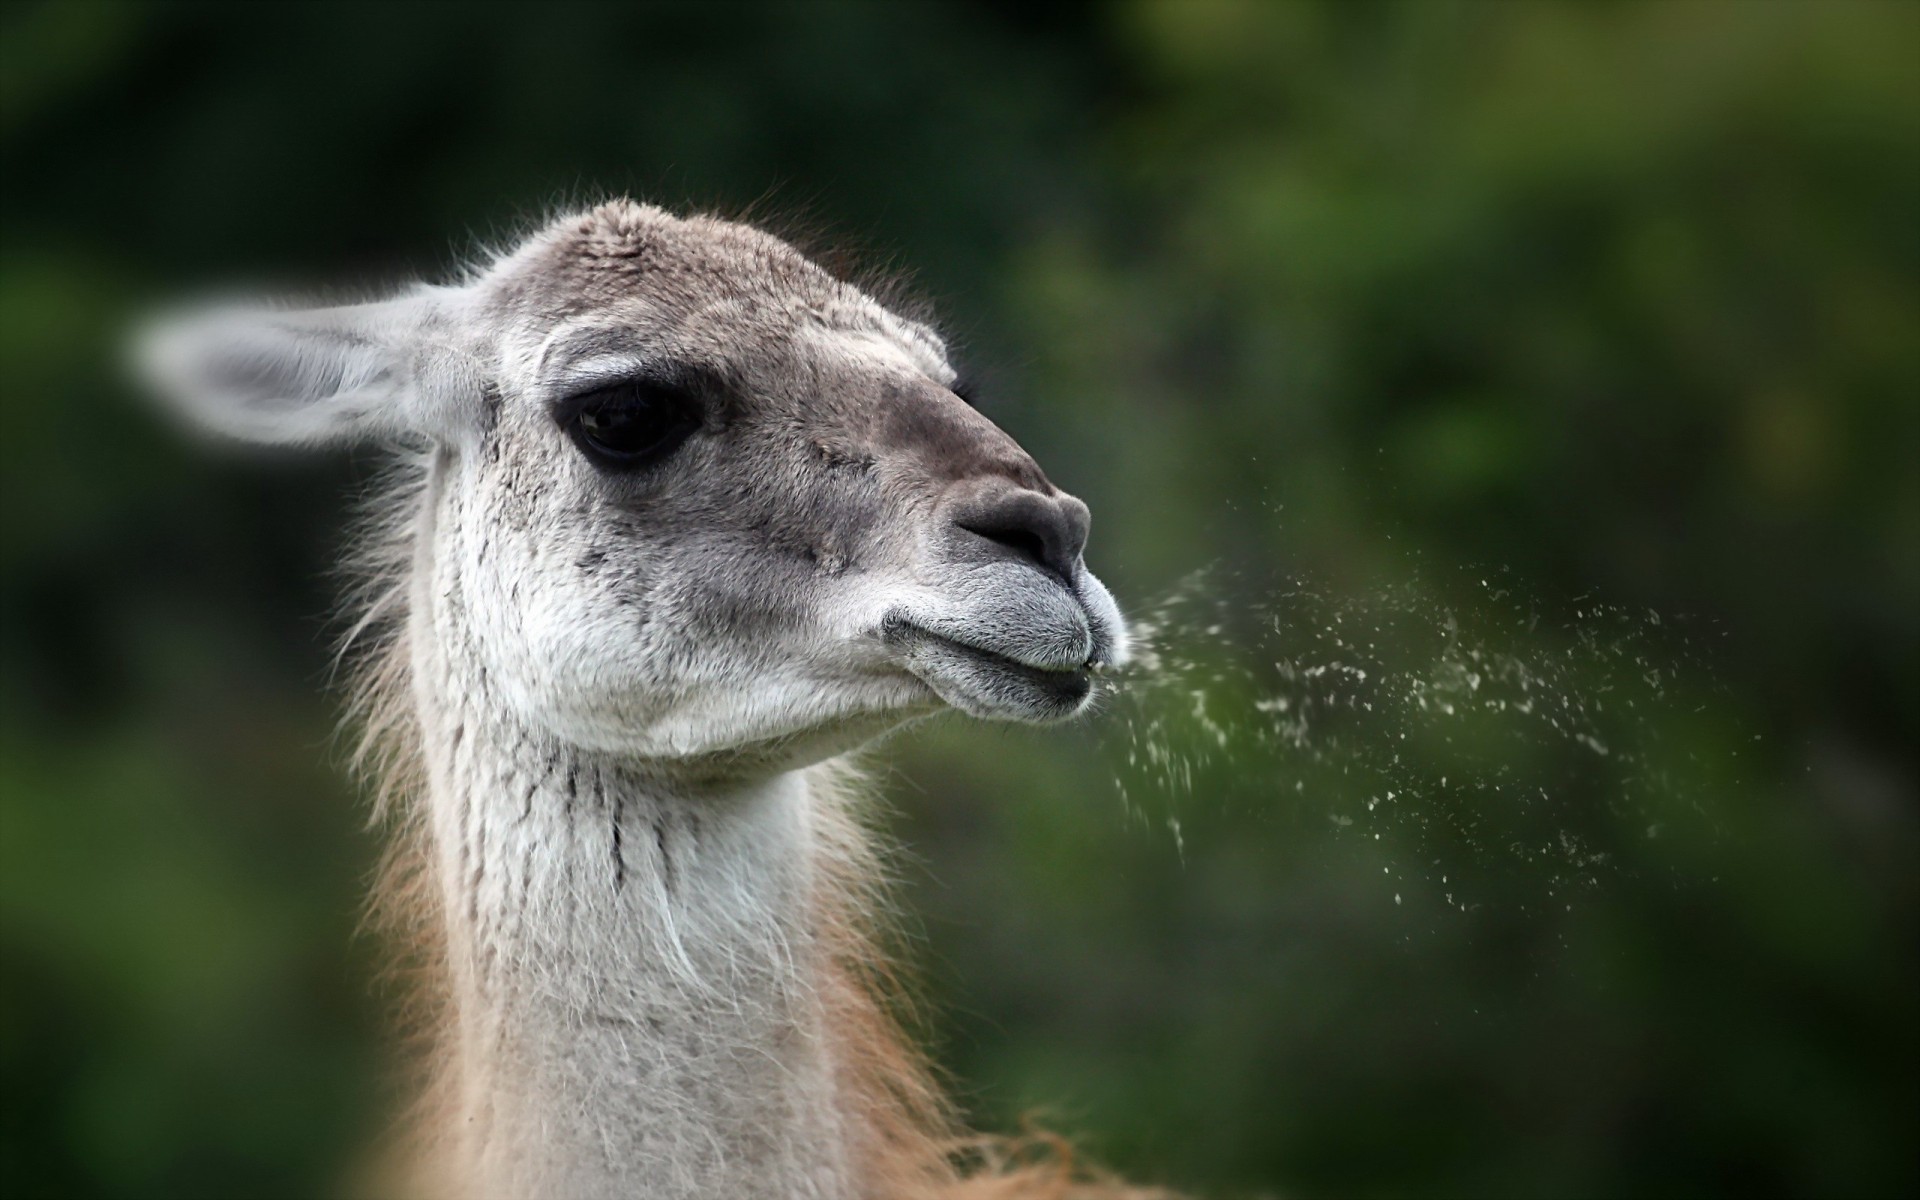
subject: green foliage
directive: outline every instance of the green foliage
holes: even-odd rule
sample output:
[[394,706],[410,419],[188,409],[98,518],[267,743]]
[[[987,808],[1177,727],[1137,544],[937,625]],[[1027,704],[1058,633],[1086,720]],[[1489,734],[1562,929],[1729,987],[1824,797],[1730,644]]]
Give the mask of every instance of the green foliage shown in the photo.
[[887,748],[944,1055],[989,1125],[1038,1109],[1118,1168],[1212,1194],[1904,1194],[1920,1188],[1909,1143],[1920,1109],[1914,729],[1920,728],[1920,70],[1920,8],[1899,3],[1270,3],[1194,0],[1061,9],[865,3],[568,7],[18,6],[0,17],[0,370],[0,718],[0,1188],[7,1195],[315,1194],[341,1191],[387,1103],[369,944],[353,939],[358,892],[376,848],[345,780],[325,770],[328,566],[365,463],[227,459],[179,443],[118,379],[117,333],[142,302],[204,282],[439,270],[561,202],[602,192],[820,216],[870,257],[912,263],[987,389],[985,407],[1097,513],[1091,560],[1131,610],[1159,624],[1163,666],[1083,731],[1034,733],[941,722]]

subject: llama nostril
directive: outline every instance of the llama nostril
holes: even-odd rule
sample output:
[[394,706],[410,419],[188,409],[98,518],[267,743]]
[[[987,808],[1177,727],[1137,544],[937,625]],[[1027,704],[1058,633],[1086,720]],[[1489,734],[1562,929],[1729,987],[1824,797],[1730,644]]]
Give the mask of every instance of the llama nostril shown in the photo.
[[1055,575],[1071,587],[1086,538],[1087,525],[1084,508],[1068,498],[1052,498],[1027,490],[1009,491],[955,518],[957,527],[1004,549],[1016,558]]
[[994,531],[978,530],[973,531],[1011,549],[1019,556],[1041,565],[1049,565],[1049,558],[1044,539],[1030,530],[1014,528]]

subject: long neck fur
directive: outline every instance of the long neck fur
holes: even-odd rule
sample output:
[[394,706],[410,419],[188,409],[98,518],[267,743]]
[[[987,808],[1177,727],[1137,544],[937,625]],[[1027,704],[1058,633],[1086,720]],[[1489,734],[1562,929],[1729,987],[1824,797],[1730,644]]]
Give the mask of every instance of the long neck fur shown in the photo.
[[1159,1195],[1077,1182],[1064,1146],[1047,1138],[1035,1163],[1030,1147],[960,1137],[940,1088],[892,1016],[899,989],[874,934],[882,873],[862,822],[858,781],[840,762],[756,778],[691,783],[524,729],[495,701],[430,578],[433,470],[414,463],[377,497],[361,563],[364,613],[348,641],[363,648],[355,706],[365,732],[358,759],[378,785],[379,807],[393,834],[373,913],[400,946],[422,1068],[417,1108],[406,1128],[407,1190],[436,1196],[989,1198]]
[[445,922],[455,1022],[452,1055],[459,1160],[477,1172],[476,1193],[577,1196],[631,1194],[638,1183],[660,1196],[835,1197],[853,1193],[850,1132],[839,1111],[835,1048],[829,1042],[812,908],[821,854],[810,787],[801,774],[702,789],[682,787],[613,761],[542,743],[462,705],[429,720],[428,737],[447,751],[429,764],[429,824]]

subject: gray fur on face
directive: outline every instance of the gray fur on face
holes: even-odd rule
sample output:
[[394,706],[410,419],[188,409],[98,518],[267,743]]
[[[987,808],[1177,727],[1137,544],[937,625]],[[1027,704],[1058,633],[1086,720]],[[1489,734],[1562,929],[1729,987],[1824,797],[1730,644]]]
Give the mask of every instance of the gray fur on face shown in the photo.
[[[1125,657],[1125,628],[1109,595],[1081,562],[1087,510],[1055,487],[1012,439],[949,391],[955,377],[939,338],[817,267],[782,241],[743,225],[618,201],[557,222],[462,286],[424,289],[378,304],[308,312],[228,311],[164,327],[147,344],[152,371],[202,422],[250,440],[312,442],[375,437],[429,442],[433,459],[415,571],[415,612],[430,619],[437,643],[477,669],[473,680],[529,727],[584,748],[660,760],[705,760],[721,754],[792,763],[822,757],[945,704],[985,717],[1046,721],[1079,712],[1094,691],[1090,674]],[[596,387],[664,375],[697,381],[697,429],[666,459],[624,473],[605,469],[580,451],[558,417],[568,399]]]

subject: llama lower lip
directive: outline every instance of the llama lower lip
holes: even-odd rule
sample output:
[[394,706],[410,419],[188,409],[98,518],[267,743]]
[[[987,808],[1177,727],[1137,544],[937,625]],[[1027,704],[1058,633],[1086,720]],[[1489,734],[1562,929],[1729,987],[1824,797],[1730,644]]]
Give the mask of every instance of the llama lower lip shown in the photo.
[[912,626],[897,626],[890,638],[907,646],[907,667],[952,705],[977,716],[1035,721],[1057,720],[1072,716],[1083,708],[1093,691],[1092,663],[1061,669],[1045,669],[1022,663],[995,651],[961,642]]

